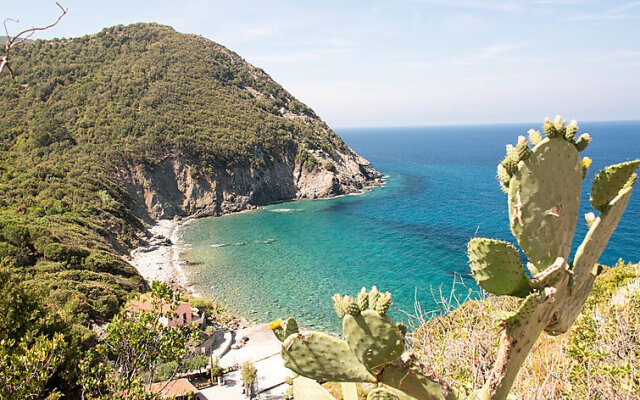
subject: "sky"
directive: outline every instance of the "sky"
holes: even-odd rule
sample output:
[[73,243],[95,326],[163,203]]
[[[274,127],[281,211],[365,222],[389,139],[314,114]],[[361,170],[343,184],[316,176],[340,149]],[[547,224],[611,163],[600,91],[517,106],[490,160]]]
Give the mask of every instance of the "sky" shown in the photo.
[[[398,0],[246,1],[236,0],[124,1],[58,0],[69,12],[55,28],[38,34],[34,38],[72,37],[95,33],[108,26],[138,22],[156,22],[169,25],[180,32],[198,34],[224,45],[267,73],[297,98],[311,107],[332,127],[406,126],[493,123],[534,122],[560,114],[567,120],[640,120],[640,1],[582,0]],[[45,25],[55,19],[59,10],[53,0],[6,1],[0,7],[0,17],[18,19],[19,23],[8,22],[9,34],[33,26]]]

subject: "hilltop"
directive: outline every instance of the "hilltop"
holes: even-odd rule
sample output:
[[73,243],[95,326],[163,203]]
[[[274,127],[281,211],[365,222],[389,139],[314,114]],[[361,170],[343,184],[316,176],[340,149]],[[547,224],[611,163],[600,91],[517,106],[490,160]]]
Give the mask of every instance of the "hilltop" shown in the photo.
[[90,335],[87,326],[109,320],[132,293],[145,290],[146,284],[135,270],[121,256],[145,240],[145,224],[163,218],[216,215],[289,199],[327,197],[355,191],[381,177],[368,162],[356,154],[310,109],[272,80],[264,71],[253,66],[225,47],[199,36],[178,33],[168,26],[143,23],[103,29],[100,33],[77,38],[34,41],[15,49],[12,58],[16,77],[0,76],[0,257],[0,264],[25,286],[41,292],[48,302],[74,322],[79,334]]

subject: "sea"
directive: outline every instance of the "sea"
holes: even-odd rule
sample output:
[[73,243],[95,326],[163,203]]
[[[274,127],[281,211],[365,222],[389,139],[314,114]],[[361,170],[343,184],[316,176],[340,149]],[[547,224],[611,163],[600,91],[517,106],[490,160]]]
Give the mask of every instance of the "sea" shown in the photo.
[[[353,128],[336,130],[346,143],[385,176],[384,185],[364,192],[332,199],[295,201],[270,205],[259,211],[195,220],[180,231],[181,258],[185,263],[184,270],[194,290],[253,322],[267,322],[279,318],[296,317],[299,323],[316,330],[338,332],[340,325],[331,298],[334,293],[355,295],[363,286],[391,292],[394,304],[389,314],[397,320],[408,320],[408,316],[439,310],[441,299],[464,298],[477,295],[478,288],[469,273],[466,252],[467,241],[477,236],[501,239],[517,244],[509,229],[506,194],[502,192],[496,177],[496,165],[505,156],[505,144],[514,143],[531,128],[540,129],[539,124],[503,124],[388,128]],[[580,124],[580,132],[590,132],[593,141],[581,155],[590,157],[593,161],[583,185],[582,200],[572,256],[588,229],[583,214],[593,211],[588,201],[590,186],[597,172],[607,165],[640,158],[640,122],[586,122]],[[618,227],[598,262],[614,266],[620,258],[633,262],[640,262],[640,193],[634,193]]]

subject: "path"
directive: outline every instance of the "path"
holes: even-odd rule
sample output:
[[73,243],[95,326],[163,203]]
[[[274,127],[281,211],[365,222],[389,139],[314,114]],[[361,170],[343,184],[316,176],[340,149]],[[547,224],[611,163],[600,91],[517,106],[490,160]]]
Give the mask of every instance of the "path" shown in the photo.
[[[285,398],[284,394],[289,387],[284,381],[285,376],[293,376],[292,372],[283,366],[280,351],[281,344],[275,337],[266,323],[237,331],[234,338],[241,338],[245,336],[249,338],[245,346],[239,349],[231,349],[220,358],[220,366],[224,367],[236,364],[242,365],[245,361],[250,361],[257,367],[258,383],[258,391],[269,388],[273,389],[260,393],[258,398],[263,400],[270,399],[276,400]],[[225,374],[225,385],[219,386],[214,386],[201,390],[201,394],[209,400],[244,400],[248,399],[242,393],[242,383],[240,377],[240,370]]]

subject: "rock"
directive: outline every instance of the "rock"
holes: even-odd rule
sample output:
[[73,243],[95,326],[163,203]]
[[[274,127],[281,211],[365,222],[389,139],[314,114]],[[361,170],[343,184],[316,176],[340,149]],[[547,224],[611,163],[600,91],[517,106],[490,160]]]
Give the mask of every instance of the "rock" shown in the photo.
[[[316,167],[309,170],[295,160],[295,153],[286,153],[275,159],[270,167],[257,171],[249,166],[230,169],[214,169],[210,175],[196,175],[196,166],[183,155],[170,156],[151,167],[144,165],[127,165],[119,169],[118,178],[131,196],[130,207],[135,215],[145,220],[154,220],[180,217],[217,215],[257,208],[262,205],[288,200],[310,198],[325,198],[359,191],[365,186],[369,186],[382,176],[368,162],[345,146],[332,157],[319,150],[308,150],[317,160],[320,166],[330,162],[335,165],[335,170],[330,171],[322,167]],[[155,245],[172,245],[167,238],[153,238]]]

